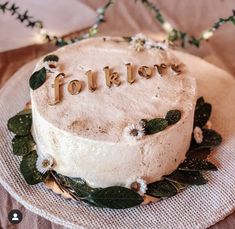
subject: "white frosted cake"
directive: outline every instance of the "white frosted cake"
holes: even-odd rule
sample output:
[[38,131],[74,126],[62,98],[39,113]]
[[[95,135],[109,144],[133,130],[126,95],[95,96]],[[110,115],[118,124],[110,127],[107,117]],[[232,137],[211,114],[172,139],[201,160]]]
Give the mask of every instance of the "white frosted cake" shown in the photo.
[[[148,184],[159,180],[164,176],[174,171],[184,159],[190,144],[193,128],[194,112],[196,100],[196,82],[187,69],[166,46],[158,44],[131,44],[120,38],[111,38],[107,37],[89,39],[57,50],[52,54],[58,57],[58,62],[46,62],[42,60],[37,64],[35,72],[47,64],[49,69],[45,83],[36,90],[31,90],[31,94],[33,125],[32,131],[34,139],[37,145],[37,152],[39,156],[50,155],[53,159],[53,170],[60,174],[70,177],[78,177],[83,179],[92,187],[107,187],[116,185],[130,187],[131,183],[140,178]],[[144,129],[146,120],[152,120],[158,118],[164,119],[166,115],[170,110],[179,110],[181,115],[180,120],[155,133],[149,133]]]

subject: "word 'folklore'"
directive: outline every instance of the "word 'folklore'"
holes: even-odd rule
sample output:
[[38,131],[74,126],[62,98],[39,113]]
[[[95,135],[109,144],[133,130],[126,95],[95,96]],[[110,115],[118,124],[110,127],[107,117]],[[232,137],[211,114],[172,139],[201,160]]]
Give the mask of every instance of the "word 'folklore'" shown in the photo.
[[[154,69],[156,69],[158,74],[162,77],[167,71],[169,67],[175,75],[179,75],[182,72],[180,68],[182,67],[178,64],[173,64],[167,65],[163,63],[159,65],[155,64],[153,68],[147,66],[143,66],[139,67],[137,71],[140,76],[146,79],[148,79],[152,77],[154,72]],[[109,66],[103,67],[105,79],[106,85],[109,88],[113,86],[119,86],[121,85],[121,81],[118,72],[111,72]],[[64,73],[60,73],[55,77],[54,81],[54,85],[53,83],[52,88],[54,88],[54,101],[49,105],[54,105],[60,102],[61,98],[60,90],[60,86],[64,84],[64,79],[65,75]],[[68,83],[67,91],[72,95],[76,95],[80,93],[82,88],[82,82],[78,80],[73,80]],[[91,70],[90,70],[85,73],[87,77],[88,88],[90,92],[94,92],[97,88],[97,85],[94,77]],[[133,73],[133,68],[131,64],[127,62],[126,66],[127,74],[127,81],[130,85],[131,84],[135,82],[135,76]]]

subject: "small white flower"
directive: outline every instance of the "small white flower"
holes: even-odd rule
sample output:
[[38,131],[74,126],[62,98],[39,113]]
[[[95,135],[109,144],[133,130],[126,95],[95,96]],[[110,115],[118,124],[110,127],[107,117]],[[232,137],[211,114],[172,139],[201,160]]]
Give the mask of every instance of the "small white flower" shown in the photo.
[[153,40],[148,38],[144,35],[140,33],[136,35],[131,38],[130,47],[135,49],[135,50],[139,52],[139,51],[143,51],[145,49],[150,49],[155,48],[164,49],[164,50],[168,48],[169,47],[167,42],[157,42]]
[[196,126],[193,131],[195,141],[197,142],[195,143],[201,144],[203,140],[203,133],[201,129],[201,128]]
[[51,169],[54,163],[54,162],[53,158],[49,155],[39,155],[36,162],[36,167],[39,172],[43,174],[47,172],[47,171]]
[[131,38],[130,47],[135,49],[135,50],[139,52],[139,51],[143,51],[145,47],[145,43],[147,39],[148,38],[144,35],[140,33],[138,34],[137,34]]
[[135,139],[136,140],[140,140],[145,134],[144,128],[142,124],[140,123],[138,124],[128,124],[128,125],[124,130],[124,135],[127,139],[131,140]]
[[211,129],[212,127],[212,123],[209,119],[206,124],[205,123],[205,127],[208,129]]
[[214,35],[213,31],[204,31],[202,34],[202,38],[206,40],[208,39]]
[[164,41],[162,42],[155,42],[155,47],[159,49],[161,48],[161,49],[165,50],[169,48],[169,46],[170,46],[168,41]]
[[139,194],[143,196],[146,193],[147,189],[147,185],[145,180],[139,177],[130,179],[129,180],[126,185],[126,188],[132,189],[139,193]]
[[162,25],[163,29],[168,33],[170,33],[173,29],[173,28],[170,23],[166,22],[165,21]]

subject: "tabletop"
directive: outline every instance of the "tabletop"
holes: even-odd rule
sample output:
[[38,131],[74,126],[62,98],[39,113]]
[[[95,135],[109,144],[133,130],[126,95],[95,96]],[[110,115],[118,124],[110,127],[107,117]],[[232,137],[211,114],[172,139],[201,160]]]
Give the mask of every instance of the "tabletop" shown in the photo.
[[[227,17],[231,12],[235,5],[235,0],[214,0],[212,6],[212,1],[208,0],[189,1],[185,0],[152,0],[163,12],[166,18],[175,26],[193,35],[197,35],[203,30],[209,27],[220,17]],[[157,33],[162,32],[159,26],[154,19],[153,15],[138,1],[130,0],[119,0],[107,14],[107,22],[101,26],[101,35],[129,35],[141,32],[153,35]],[[235,76],[235,64],[234,60],[235,50],[235,27],[228,24],[222,29],[216,32],[215,36],[208,42],[203,42],[200,48],[191,47],[187,47],[184,51],[194,54],[224,69]],[[32,228],[38,229],[45,228],[60,229],[65,227],[53,223],[29,211],[16,201],[0,185],[0,201],[1,205],[0,212],[0,228],[23,228]],[[43,45],[31,45],[27,47],[0,53],[0,87],[2,87],[12,74],[21,66],[29,61],[55,49],[55,46],[45,44]],[[24,219],[17,227],[10,224],[7,219],[8,212],[13,209],[18,209],[23,213]],[[235,222],[235,212],[222,221],[210,227],[210,229],[233,229]],[[95,9],[106,2],[105,0],[94,1],[92,0],[81,0],[82,2]]]

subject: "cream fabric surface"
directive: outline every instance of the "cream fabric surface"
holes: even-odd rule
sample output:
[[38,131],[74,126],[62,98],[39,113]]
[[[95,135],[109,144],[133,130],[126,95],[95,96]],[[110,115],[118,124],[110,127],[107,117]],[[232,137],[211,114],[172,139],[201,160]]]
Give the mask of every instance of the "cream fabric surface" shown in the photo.
[[[196,57],[181,53],[177,53],[180,59],[187,64],[196,77],[199,90],[199,95],[203,95],[205,99],[213,104],[213,109],[212,118],[213,128],[219,131],[223,137],[223,143],[212,155],[211,159],[218,166],[219,171],[206,174],[210,182],[207,185],[190,188],[174,197],[168,199],[155,204],[148,205],[125,210],[119,210],[99,209],[86,206],[83,204],[72,201],[68,201],[46,189],[42,184],[34,186],[27,185],[20,175],[19,168],[20,159],[12,154],[10,143],[12,136],[7,129],[6,124],[8,119],[23,107],[25,103],[29,100],[29,94],[28,79],[33,68],[33,64],[29,63],[18,71],[5,86],[0,92],[0,113],[1,117],[0,124],[0,182],[9,193],[18,201],[31,211],[59,224],[73,228],[155,228],[177,228],[198,229],[205,228],[213,224],[222,219],[235,209],[235,172],[234,168],[235,162],[235,155],[234,151],[235,145],[235,81],[229,74],[218,68]],[[8,97],[15,98],[9,100]],[[223,98],[226,93],[226,99]]]

